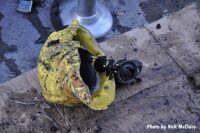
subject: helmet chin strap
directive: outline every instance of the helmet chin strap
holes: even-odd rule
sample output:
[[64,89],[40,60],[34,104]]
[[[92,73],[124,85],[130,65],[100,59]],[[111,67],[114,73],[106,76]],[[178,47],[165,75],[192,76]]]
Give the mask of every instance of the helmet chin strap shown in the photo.
[[121,84],[133,84],[143,81],[139,78],[138,77],[142,70],[142,63],[140,61],[134,60],[129,60],[123,59],[116,62],[115,60],[111,58],[109,59],[106,58],[106,56],[101,56],[96,59],[94,63],[94,67],[96,71],[102,73],[102,72],[106,72],[106,73],[109,77],[111,79],[113,78],[113,74],[114,75],[116,83]]

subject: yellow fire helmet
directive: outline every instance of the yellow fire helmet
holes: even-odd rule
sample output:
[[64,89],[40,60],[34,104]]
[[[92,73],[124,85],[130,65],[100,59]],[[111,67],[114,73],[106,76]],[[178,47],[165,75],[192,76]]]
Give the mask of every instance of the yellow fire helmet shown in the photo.
[[41,85],[44,98],[48,101],[52,103],[62,104],[69,106],[74,106],[83,103],[89,107],[95,110],[105,110],[113,101],[115,97],[116,81],[122,84],[127,83],[131,83],[141,81],[137,77],[141,71],[143,65],[138,61],[133,61],[121,60],[116,62],[112,59],[107,59],[105,55],[97,46],[97,42],[90,33],[84,27],[80,26],[78,21],[74,20],[72,24],[62,30],[55,32],[51,33],[45,43],[40,53],[37,67],[38,75],[39,80]]

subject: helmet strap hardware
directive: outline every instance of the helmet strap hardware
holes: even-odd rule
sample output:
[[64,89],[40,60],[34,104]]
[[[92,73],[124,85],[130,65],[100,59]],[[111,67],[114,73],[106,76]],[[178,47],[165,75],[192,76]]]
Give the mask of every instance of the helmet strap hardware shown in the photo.
[[108,58],[105,57],[107,56],[101,56],[96,59],[94,63],[94,68],[95,66],[96,71],[102,73],[102,72],[106,72],[107,76],[109,76],[109,79],[112,79],[114,75],[116,83],[121,84],[133,84],[141,82],[142,80],[143,79],[139,78],[138,77],[142,69],[142,63],[140,61],[134,60],[127,60],[126,58],[118,61],[116,62],[112,57]]

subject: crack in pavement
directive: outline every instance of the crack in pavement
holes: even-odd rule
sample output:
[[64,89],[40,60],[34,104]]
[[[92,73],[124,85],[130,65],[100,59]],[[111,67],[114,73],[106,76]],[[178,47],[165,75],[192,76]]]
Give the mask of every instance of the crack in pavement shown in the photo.
[[[0,63],[3,63],[4,61],[5,64],[9,69],[13,75],[13,77],[17,76],[21,74],[21,72],[18,68],[17,64],[15,63],[15,59],[10,58],[6,58],[5,55],[5,53],[9,52],[13,52],[17,51],[17,46],[12,44],[12,45],[9,46],[9,45],[4,42],[3,41],[1,37],[2,34],[1,33],[2,27],[0,27],[0,46],[1,44],[0,49]],[[4,17],[2,13],[0,13],[0,22],[3,18]]]

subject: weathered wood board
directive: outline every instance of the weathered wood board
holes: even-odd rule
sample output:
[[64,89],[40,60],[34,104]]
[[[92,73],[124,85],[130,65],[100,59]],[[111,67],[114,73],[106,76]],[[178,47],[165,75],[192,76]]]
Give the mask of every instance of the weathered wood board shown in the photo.
[[[36,68],[10,81],[0,84],[0,132],[76,132],[143,132],[147,131],[152,132],[161,132],[161,130],[150,130],[146,128],[147,124],[188,124],[195,125],[198,129],[188,130],[180,130],[184,132],[198,132],[200,125],[200,100],[199,93],[196,87],[187,77],[194,76],[194,81],[199,81],[199,68],[200,44],[197,40],[200,34],[200,25],[199,10],[197,5],[194,4],[187,7],[171,16],[162,19],[147,26],[135,29],[117,37],[99,44],[99,45],[106,54],[116,59],[122,59],[125,57],[129,59],[137,59],[143,62],[144,67],[141,75],[142,83],[132,86],[119,87],[117,90],[115,102],[105,111],[94,111],[83,105],[75,108],[69,108],[64,106],[47,103],[42,96],[36,70]],[[158,22],[161,26],[160,30],[155,28]],[[179,129],[174,131],[180,131]]]
[[174,78],[179,75],[180,75],[181,71],[176,64],[165,52],[161,47],[157,45],[153,45],[151,41],[153,39],[147,30],[143,28],[140,28],[133,30],[122,35],[102,43],[99,45],[108,56],[111,56],[117,60],[122,59],[126,57],[128,59],[136,59],[140,60],[143,64],[143,70],[141,74],[143,81],[141,84],[139,84],[132,86],[128,86],[122,88],[124,89],[118,89],[116,100],[116,102],[120,101],[120,99],[123,100],[133,95],[138,93],[138,92],[161,83]]
[[[190,101],[194,98],[193,96],[197,94],[192,91],[191,92],[192,88],[186,77],[182,75],[172,80],[168,81],[162,84],[157,85],[138,94],[133,97],[131,97],[122,102],[115,104],[110,108],[110,112],[103,112],[100,118],[90,118],[85,124],[81,124],[81,126],[86,127],[92,123],[96,127],[100,126],[102,131],[107,132],[134,132],[138,133],[143,132],[152,132],[154,133],[167,132],[167,130],[150,130],[146,128],[148,124],[157,125],[180,124],[187,123],[187,124],[200,126],[200,123],[197,116],[198,112],[197,107],[200,107],[199,102],[200,102],[200,98],[196,99],[194,103]],[[83,132],[93,132],[94,129],[81,128]],[[181,132],[196,132],[200,131],[200,130],[181,130]],[[180,132],[180,130],[176,130],[173,132]]]
[[[182,69],[186,73],[191,76],[196,73],[200,73],[200,5],[194,5],[194,4],[185,8],[179,12],[174,13],[172,16],[168,16],[161,19],[156,22],[146,26],[146,27],[151,33],[155,40],[155,44],[156,44],[164,48],[167,52]],[[159,26],[160,24],[160,28],[158,28]]]

